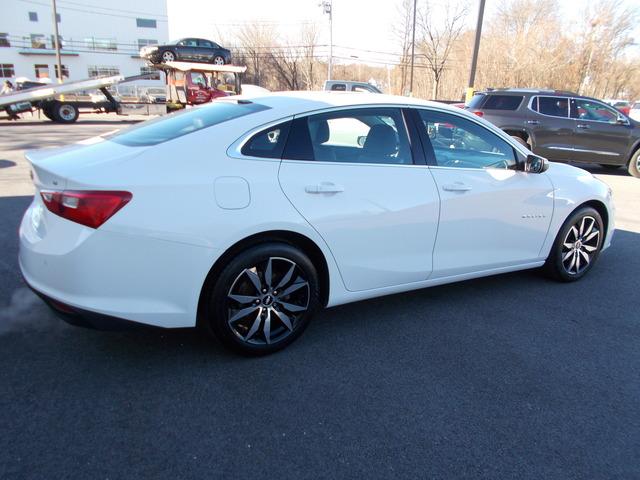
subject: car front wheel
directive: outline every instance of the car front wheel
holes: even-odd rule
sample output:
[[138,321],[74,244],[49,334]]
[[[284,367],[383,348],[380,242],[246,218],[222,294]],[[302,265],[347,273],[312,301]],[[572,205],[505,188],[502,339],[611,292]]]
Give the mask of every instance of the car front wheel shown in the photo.
[[598,211],[590,207],[582,207],[571,214],[562,227],[555,240],[548,258],[543,268],[549,276],[557,280],[565,282],[575,281],[581,278],[592,268],[598,257],[604,240],[605,233],[602,219]]
[[260,355],[272,353],[285,347],[301,335],[319,306],[318,283],[317,271],[307,256],[295,247],[282,243],[267,243],[249,249],[235,257],[222,271],[208,294],[208,306],[205,312],[204,325],[224,346],[246,355]]
[[171,62],[175,61],[175,55],[173,52],[169,51],[166,51],[162,53],[162,62],[164,63]]

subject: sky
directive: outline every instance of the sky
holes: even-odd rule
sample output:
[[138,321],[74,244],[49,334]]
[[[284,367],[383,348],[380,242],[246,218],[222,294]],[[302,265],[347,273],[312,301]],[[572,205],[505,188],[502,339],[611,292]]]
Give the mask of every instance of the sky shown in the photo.
[[[244,25],[255,22],[274,26],[280,35],[281,40],[296,39],[296,34],[304,23],[318,23],[321,34],[320,43],[327,45],[329,28],[328,15],[324,14],[319,4],[322,0],[233,0],[229,2],[215,2],[211,0],[167,0],[170,39],[188,36],[209,38],[225,44],[232,43],[233,31]],[[338,61],[375,63],[375,61],[392,63],[396,58],[379,52],[399,52],[399,47],[393,33],[393,24],[397,21],[399,0],[333,0],[333,33],[334,55]],[[569,19],[574,18],[578,20],[584,9],[600,0],[561,0],[562,15]],[[479,0],[466,0],[468,11],[467,22],[470,28],[475,28]],[[485,18],[491,15],[501,0],[487,0]],[[430,4],[440,7],[450,2],[450,0],[430,0]],[[625,0],[628,5],[640,8],[640,0]],[[640,46],[640,26],[635,32],[635,42]]]

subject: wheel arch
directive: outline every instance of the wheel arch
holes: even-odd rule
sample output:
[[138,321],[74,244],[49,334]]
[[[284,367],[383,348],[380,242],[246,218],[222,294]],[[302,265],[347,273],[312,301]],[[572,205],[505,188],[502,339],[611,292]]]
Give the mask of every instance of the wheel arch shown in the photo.
[[640,151],[640,139],[638,139],[632,146],[629,151],[630,151],[627,160],[625,164],[628,167],[635,154],[639,149]]
[[273,230],[253,234],[237,242],[228,248],[215,262],[208,273],[199,295],[197,314],[197,323],[200,323],[206,303],[205,293],[209,290],[212,284],[230,260],[242,252],[254,246],[267,242],[282,242],[298,248],[307,255],[317,269],[320,283],[320,301],[323,306],[327,305],[329,297],[330,280],[329,269],[325,255],[315,242],[305,235],[296,232],[285,230]]
[[600,215],[603,221],[604,234],[602,243],[604,244],[608,230],[609,224],[610,219],[608,210],[605,204],[601,201],[596,199],[592,199],[582,203],[572,211],[570,215],[574,212],[580,208],[585,207],[591,207],[595,209]]

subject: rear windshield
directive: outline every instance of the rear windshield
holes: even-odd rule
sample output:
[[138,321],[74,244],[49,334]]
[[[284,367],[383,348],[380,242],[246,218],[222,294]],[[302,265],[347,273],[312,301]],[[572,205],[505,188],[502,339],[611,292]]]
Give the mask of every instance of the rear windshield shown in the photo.
[[517,110],[523,100],[523,96],[513,95],[489,95],[487,99],[482,108],[484,109],[505,110]]
[[254,103],[242,103],[227,101],[216,101],[207,105],[188,109],[144,122],[137,126],[118,132],[106,139],[127,146],[147,146],[159,144],[199,130],[237,118],[268,109],[269,107]]
[[468,104],[467,107],[472,108],[479,108],[483,101],[486,96],[485,94],[474,94],[472,98]]

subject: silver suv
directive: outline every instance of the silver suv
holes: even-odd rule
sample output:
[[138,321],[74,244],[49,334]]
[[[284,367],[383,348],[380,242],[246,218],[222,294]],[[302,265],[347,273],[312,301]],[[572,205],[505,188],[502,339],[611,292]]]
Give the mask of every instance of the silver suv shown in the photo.
[[505,89],[477,92],[465,108],[496,125],[530,148],[535,153],[553,161],[597,163],[611,170],[625,165],[631,175],[640,178],[640,123],[629,118],[621,112],[599,100],[568,92],[552,90]]

